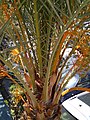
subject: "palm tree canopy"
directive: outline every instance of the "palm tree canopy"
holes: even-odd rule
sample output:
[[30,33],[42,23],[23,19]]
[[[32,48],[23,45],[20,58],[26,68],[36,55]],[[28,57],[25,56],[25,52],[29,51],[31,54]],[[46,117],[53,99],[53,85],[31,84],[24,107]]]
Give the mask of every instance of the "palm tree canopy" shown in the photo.
[[[4,37],[6,36],[10,45],[6,48],[0,52],[0,59],[4,62],[20,81],[25,89],[29,95],[31,99],[33,106],[41,110],[41,106],[38,105],[38,101],[43,104],[43,102],[49,102],[50,99],[53,104],[58,104],[61,94],[63,90],[71,78],[77,73],[80,75],[88,70],[90,66],[90,31],[89,33],[90,27],[90,0],[16,0],[9,1],[7,0],[2,0],[0,3],[0,42],[2,42]],[[72,56],[76,54],[77,50],[77,58],[67,73],[63,78],[61,83],[59,88],[58,85],[62,77],[63,69],[68,69],[68,61]],[[68,48],[72,48],[70,52],[66,58],[64,58],[65,50]],[[23,73],[21,76],[21,71],[23,68]],[[18,64],[15,67],[14,64]]]

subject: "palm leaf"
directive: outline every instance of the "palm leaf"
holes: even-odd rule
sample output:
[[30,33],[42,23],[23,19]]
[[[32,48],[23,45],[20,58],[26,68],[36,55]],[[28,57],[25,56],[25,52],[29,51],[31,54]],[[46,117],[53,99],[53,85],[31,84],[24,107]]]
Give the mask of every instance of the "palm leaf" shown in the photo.
[[[22,0],[20,1],[15,1],[11,2],[9,7],[5,10],[8,20],[3,23],[2,24],[0,32],[0,36],[2,36],[1,40],[3,39],[4,33],[9,36],[10,40],[9,39],[10,43],[12,41],[14,45],[4,50],[0,53],[0,58],[10,69],[18,79],[23,85],[24,88],[28,97],[27,98],[29,103],[32,104],[34,108],[31,110],[28,108],[32,117],[34,112],[35,113],[34,118],[35,116],[35,119],[44,119],[47,115],[47,119],[51,119],[57,116],[56,114],[58,113],[59,108],[54,104],[58,104],[60,98],[62,94],[63,90],[71,78],[77,73],[79,74],[82,70],[86,69],[87,71],[87,67],[89,64],[89,50],[90,50],[87,44],[89,41],[89,35],[88,37],[89,29],[88,31],[89,25],[87,28],[87,32],[82,29],[86,26],[83,24],[90,20],[89,19],[89,6],[90,0],[55,0],[37,0],[30,0],[32,1],[26,0]],[[63,70],[67,65],[68,60],[70,59],[77,49],[81,51],[81,55],[76,62],[65,76],[62,81],[61,83],[63,71]],[[62,62],[65,51],[68,47],[68,45],[72,45],[72,50],[66,59]],[[20,61],[17,61],[17,65],[19,66],[19,69],[23,69],[23,71],[22,76],[20,73],[22,72],[18,70],[18,67],[13,67],[13,64],[15,64],[15,59]],[[15,48],[19,51],[18,52],[13,58],[13,55],[8,55],[12,50],[13,52]],[[12,17],[10,19],[10,14],[11,13],[7,12],[13,9]],[[75,68],[75,70],[69,77],[69,72]],[[82,66],[82,60],[85,60],[85,62]],[[60,87],[58,87],[59,82],[61,82]],[[4,3],[2,4],[6,4],[8,3]],[[84,15],[88,15],[87,17]],[[81,50],[85,49],[85,51]],[[79,46],[79,48],[76,47]],[[14,60],[11,59],[14,58]],[[33,117],[31,118],[34,119]]]

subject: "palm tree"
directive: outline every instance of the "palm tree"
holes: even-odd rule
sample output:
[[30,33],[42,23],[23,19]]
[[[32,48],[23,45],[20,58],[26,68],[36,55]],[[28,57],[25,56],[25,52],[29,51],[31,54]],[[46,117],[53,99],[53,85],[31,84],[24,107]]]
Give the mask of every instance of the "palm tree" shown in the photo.
[[[48,120],[59,119],[60,113],[61,108],[59,104],[59,101],[62,95],[63,90],[71,78],[77,73],[81,75],[83,71],[87,71],[90,66],[89,62],[90,60],[90,48],[89,44],[90,40],[89,26],[90,8],[90,0],[16,0],[9,1],[7,0],[2,0],[0,7],[0,32],[1,40],[2,42],[3,36],[8,35],[10,39],[9,40],[10,44],[12,42],[13,45],[6,49],[0,52],[0,60],[2,60],[14,74],[23,85],[22,89],[26,96],[28,103],[28,107],[25,109],[28,116],[32,119],[39,120],[37,119],[44,120]],[[73,65],[62,79],[63,69],[68,68],[68,61],[71,56],[77,52],[75,51],[79,51],[78,56],[76,60]],[[73,49],[71,51],[63,61],[63,56],[66,50],[69,46]],[[5,52],[9,52],[10,54],[6,56]],[[18,67],[13,65],[16,61]],[[21,69],[23,69],[23,73],[21,73]]]

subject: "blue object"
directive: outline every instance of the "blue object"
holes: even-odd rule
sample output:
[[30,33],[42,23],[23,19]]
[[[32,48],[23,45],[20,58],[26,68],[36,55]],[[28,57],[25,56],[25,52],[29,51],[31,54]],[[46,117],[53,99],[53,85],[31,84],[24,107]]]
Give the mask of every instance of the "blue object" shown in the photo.
[[5,105],[4,100],[1,94],[0,95],[0,120],[13,120],[10,114],[10,110],[6,104]]

